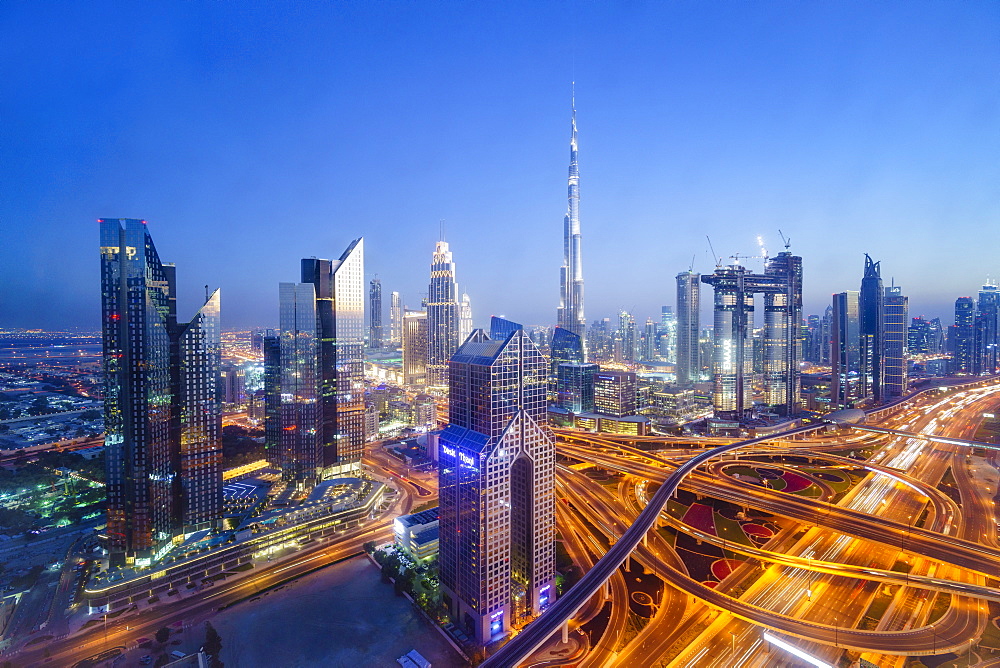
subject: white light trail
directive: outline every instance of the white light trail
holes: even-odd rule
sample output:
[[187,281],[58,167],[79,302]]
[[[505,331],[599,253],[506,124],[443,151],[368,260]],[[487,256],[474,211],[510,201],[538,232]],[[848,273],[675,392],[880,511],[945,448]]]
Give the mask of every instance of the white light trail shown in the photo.
[[833,668],[833,666],[815,657],[773,635],[769,632],[764,632],[763,639],[769,642],[803,660],[817,668]]

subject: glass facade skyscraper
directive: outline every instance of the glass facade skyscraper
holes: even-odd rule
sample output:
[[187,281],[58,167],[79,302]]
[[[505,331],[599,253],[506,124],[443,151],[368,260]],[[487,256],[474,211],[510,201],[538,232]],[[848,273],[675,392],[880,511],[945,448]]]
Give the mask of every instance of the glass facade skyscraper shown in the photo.
[[455,264],[448,243],[444,241],[438,241],[432,258],[427,303],[427,322],[428,342],[427,365],[427,385],[445,387],[448,383],[448,361],[459,345],[460,325],[460,306],[458,302],[458,286],[456,281]]
[[450,360],[449,426],[441,433],[439,451],[440,527],[440,580],[444,599],[456,624],[482,646],[507,633],[515,616],[537,614],[555,599],[555,449],[553,436],[546,422],[546,390],[548,373],[547,362],[520,326],[494,317],[490,335],[476,329]]
[[861,397],[859,376],[861,371],[859,296],[858,291],[847,291],[833,295],[831,333],[831,361],[832,367],[831,390],[831,405],[837,408],[852,408]]
[[906,392],[908,385],[907,352],[908,338],[908,301],[899,286],[885,287],[884,306],[884,334],[883,345],[884,383],[883,397],[886,402],[903,396]]
[[174,536],[215,525],[221,516],[221,427],[219,293],[209,294],[203,306],[189,323],[177,323],[175,267],[162,263],[144,221],[135,219],[100,219],[102,292],[103,358],[105,381],[105,446],[107,489],[107,528],[109,557],[113,565],[146,565],[170,549]]
[[338,260],[302,259],[302,283],[312,283],[315,289],[318,348],[319,358],[318,367],[322,408],[320,433],[322,448],[322,465],[330,471],[358,467],[365,443],[364,354],[365,298],[364,283],[364,240],[360,238],[353,241]]
[[860,356],[859,397],[864,398],[871,397],[877,404],[882,402],[885,369],[882,358],[884,343],[884,291],[880,275],[880,262],[875,262],[866,253],[864,274],[859,295]]
[[570,161],[568,177],[568,194],[567,212],[564,217],[564,257],[560,272],[560,300],[557,312],[557,325],[584,338],[586,325],[584,313],[584,288],[582,266],[582,239],[579,215],[579,204],[580,200],[577,132],[575,102],[574,96],[572,115],[572,126],[570,148]]
[[701,360],[699,339],[700,333],[700,275],[691,271],[687,271],[676,275],[677,290],[676,339],[676,381],[678,385],[688,386],[698,381],[701,373]]
[[369,284],[369,347],[373,349],[379,349],[383,347],[383,325],[382,292],[381,283],[378,278],[373,278]]
[[278,462],[284,480],[306,487],[322,479],[321,422],[322,409],[319,358],[319,339],[314,285],[310,283],[280,283],[279,289],[280,355],[280,422],[278,452]]
[[764,336],[762,354],[765,403],[778,414],[788,416],[800,411],[800,389],[802,281],[802,259],[786,251],[768,259],[763,274],[752,274],[739,264],[718,267],[712,275],[703,276],[702,281],[714,287],[713,401],[716,418],[743,419],[750,415],[754,404],[749,382],[753,369],[753,343],[750,335],[753,321],[754,295],[762,292],[764,296]]

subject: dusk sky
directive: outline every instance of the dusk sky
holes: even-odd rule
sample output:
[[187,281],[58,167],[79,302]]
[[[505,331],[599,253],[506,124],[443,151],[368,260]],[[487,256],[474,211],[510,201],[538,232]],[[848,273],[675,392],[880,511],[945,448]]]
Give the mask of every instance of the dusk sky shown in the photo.
[[1000,272],[1000,2],[983,2],[255,3],[229,2],[104,3],[12,2],[0,7],[0,327],[99,327],[98,217],[146,218],[162,259],[178,264],[182,319],[192,313],[205,284],[221,288],[224,328],[276,325],[278,281],[297,281],[300,257],[338,257],[353,238],[365,236],[367,272],[416,307],[427,288],[428,266],[441,219],[455,255],[461,289],[471,295],[477,327],[497,313],[529,325],[553,324],[558,300],[569,142],[571,81],[575,81],[580,136],[581,214],[587,321],[629,309],[640,323],[675,301],[674,276],[681,270],[712,271],[707,234],[720,255],[758,255],[757,234],[777,253],[781,228],[804,264],[805,313],[821,313],[833,292],[858,288],[867,251],[910,297],[910,312],[952,320],[953,302]]

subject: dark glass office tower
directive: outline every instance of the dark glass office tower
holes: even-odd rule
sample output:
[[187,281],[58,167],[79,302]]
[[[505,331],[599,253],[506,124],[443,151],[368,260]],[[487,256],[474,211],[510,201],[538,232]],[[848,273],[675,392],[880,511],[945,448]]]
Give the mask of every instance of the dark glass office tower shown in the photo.
[[871,397],[877,404],[882,402],[885,369],[882,358],[884,343],[884,291],[880,275],[880,262],[874,262],[866,253],[864,274],[859,295],[860,351],[860,359],[859,394],[860,398]]
[[264,412],[265,446],[270,461],[278,464],[282,429],[281,431],[281,338],[275,330],[267,330],[262,337],[262,346],[264,361],[264,376],[263,380],[264,400]]
[[144,221],[133,219],[101,219],[102,308],[105,386],[105,434],[107,481],[108,548],[112,565],[147,565],[170,549],[174,536],[217,523],[221,510],[221,449],[218,438],[222,419],[219,392],[219,293],[212,294],[190,324],[176,323],[175,268],[161,262]]
[[902,397],[906,392],[908,385],[907,352],[908,336],[908,300],[898,285],[885,288],[884,305],[884,332],[883,345],[884,383],[883,400],[889,401]]
[[701,361],[699,337],[700,333],[700,275],[688,270],[677,275],[676,354],[676,381],[678,385],[685,386],[698,382],[701,371]]
[[338,260],[302,259],[302,283],[311,283],[314,287],[319,359],[318,364],[322,409],[320,435],[322,447],[322,464],[330,473],[359,465],[364,447],[364,334],[365,314],[363,238],[353,241]]
[[831,358],[832,368],[831,391],[831,404],[838,408],[852,408],[861,397],[859,376],[861,368],[860,347],[859,293],[855,291],[833,294],[831,333]]
[[557,405],[573,413],[590,412],[595,411],[595,376],[600,370],[598,364],[565,362],[559,364],[557,368],[556,384]]
[[583,364],[584,360],[583,340],[579,335],[569,330],[557,326],[554,330],[551,344],[550,361],[550,378],[555,378],[560,364],[565,363]]
[[490,335],[476,329],[450,360],[449,426],[441,433],[439,449],[440,523],[440,580],[444,599],[456,624],[483,646],[508,632],[515,615],[537,614],[555,599],[555,444],[546,420],[546,392],[548,365],[521,326],[494,318]]
[[373,349],[379,349],[383,347],[383,323],[382,294],[381,283],[378,278],[374,278],[370,281],[369,288],[369,347]]

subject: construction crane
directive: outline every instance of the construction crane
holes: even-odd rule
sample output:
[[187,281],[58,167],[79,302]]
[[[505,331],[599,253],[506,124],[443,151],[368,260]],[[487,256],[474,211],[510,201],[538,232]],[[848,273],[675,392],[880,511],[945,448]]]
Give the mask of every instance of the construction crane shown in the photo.
[[790,237],[786,238],[780,229],[778,231],[784,245],[786,252],[790,247],[791,241]]

